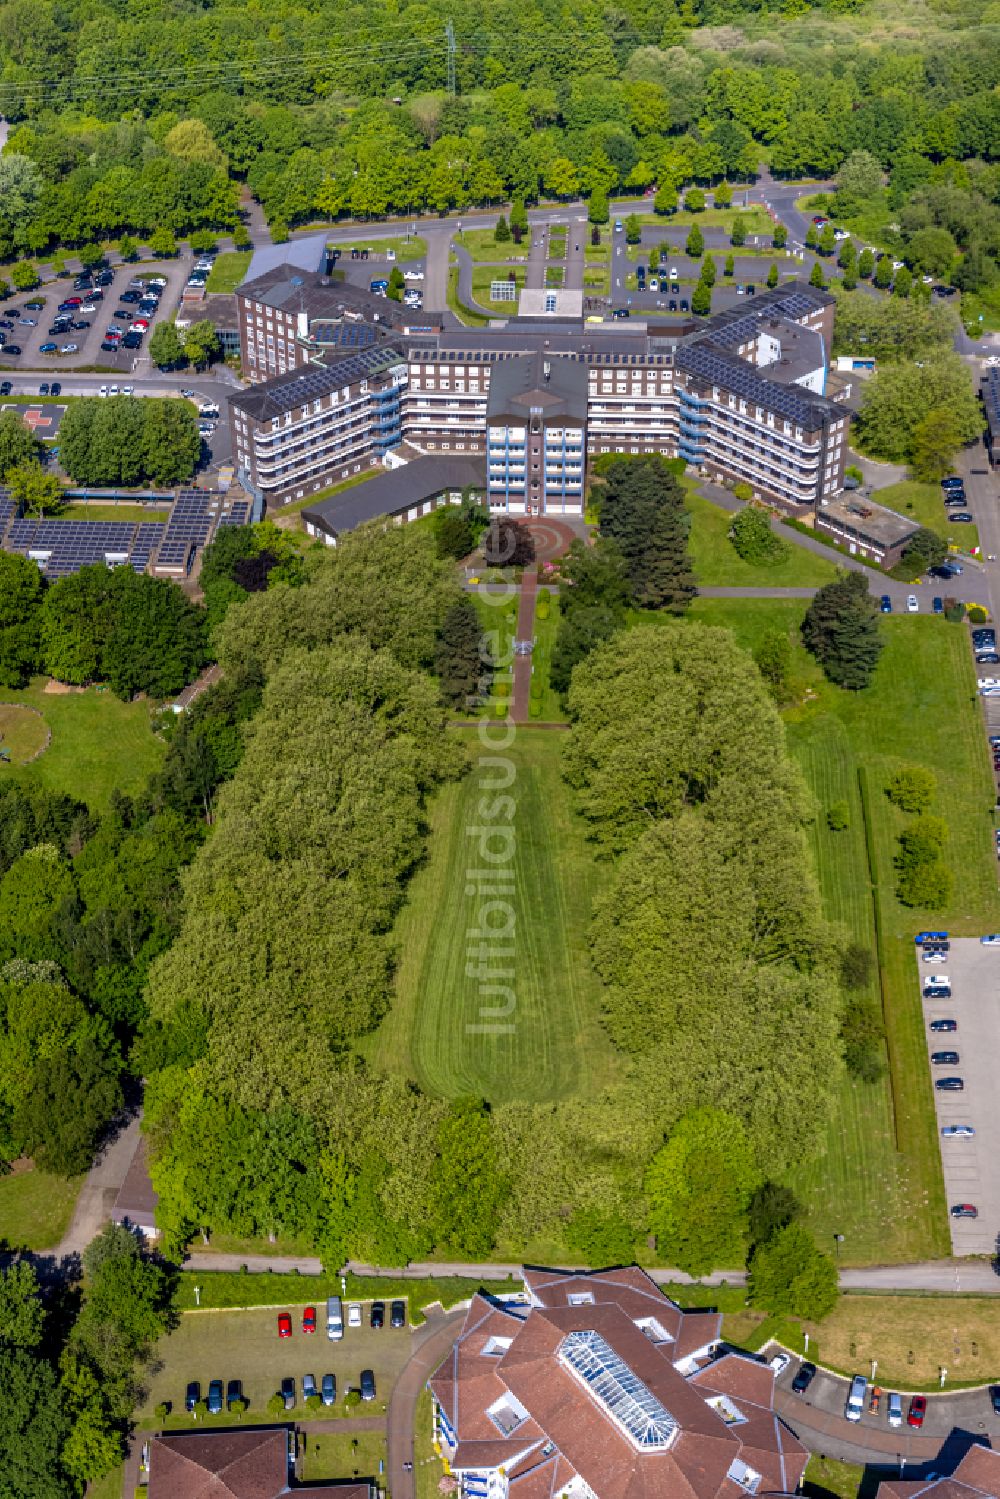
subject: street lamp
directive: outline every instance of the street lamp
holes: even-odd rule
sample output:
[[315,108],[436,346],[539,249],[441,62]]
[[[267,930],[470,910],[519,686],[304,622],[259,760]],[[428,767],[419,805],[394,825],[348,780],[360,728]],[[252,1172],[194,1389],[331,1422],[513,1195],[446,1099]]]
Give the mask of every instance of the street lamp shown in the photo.
[[836,1246],[837,1262],[839,1266],[840,1258],[840,1247],[846,1237],[840,1233],[835,1233],[833,1236],[835,1240]]

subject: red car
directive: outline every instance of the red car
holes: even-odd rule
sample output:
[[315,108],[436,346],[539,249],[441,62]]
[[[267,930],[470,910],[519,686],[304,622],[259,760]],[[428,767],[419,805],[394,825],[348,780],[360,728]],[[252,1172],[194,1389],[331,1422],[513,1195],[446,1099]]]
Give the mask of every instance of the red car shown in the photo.
[[926,1396],[916,1395],[911,1398],[908,1412],[907,1421],[909,1426],[917,1428],[922,1426],[926,1411]]
[[316,1311],[315,1307],[309,1306],[304,1310],[302,1324],[303,1333],[314,1333],[316,1329]]
[[279,1338],[290,1338],[292,1335],[292,1326],[290,1314],[283,1312],[278,1315],[278,1332]]

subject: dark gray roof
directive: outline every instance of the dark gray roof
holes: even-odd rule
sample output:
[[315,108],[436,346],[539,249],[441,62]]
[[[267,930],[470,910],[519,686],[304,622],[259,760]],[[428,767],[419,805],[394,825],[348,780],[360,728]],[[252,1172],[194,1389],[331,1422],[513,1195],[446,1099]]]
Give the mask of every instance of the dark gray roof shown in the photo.
[[698,340],[708,339],[721,346],[735,347],[754,338],[762,321],[778,317],[797,321],[834,304],[834,299],[830,294],[803,282],[796,281],[784,287],[773,288],[759,294],[748,303],[723,310],[714,315],[694,337]]
[[770,378],[788,384],[825,367],[826,362],[823,337],[819,331],[791,321],[785,318],[773,317],[761,321],[759,329],[780,344],[780,358],[776,361],[759,366],[767,371]]
[[261,246],[255,249],[244,281],[244,285],[280,267],[287,267],[314,273],[321,271],[325,267],[326,251],[326,233],[320,232],[281,244]]
[[695,341],[679,348],[675,355],[675,367],[708,384],[716,385],[783,418],[811,430],[844,414],[841,408],[799,386],[784,384],[767,376],[766,369],[758,369],[746,360],[706,341]]
[[341,271],[332,276],[305,272],[293,265],[282,263],[262,274],[246,281],[239,287],[238,294],[256,303],[292,313],[304,312],[310,321],[336,321],[346,318],[362,318],[380,327],[413,332],[419,329],[436,330],[441,326],[441,315],[411,308],[388,298],[375,295],[368,288],[344,281]]
[[487,405],[487,420],[510,416],[526,421],[532,408],[541,408],[547,420],[569,417],[582,424],[586,418],[588,375],[584,364],[559,357],[547,357],[546,353],[538,350],[497,364],[491,374]]
[[335,537],[377,517],[397,515],[448,490],[485,487],[484,460],[467,457],[437,457],[427,456],[383,473],[338,495],[304,508],[303,519]]
[[403,354],[392,346],[379,345],[324,364],[313,364],[295,369],[228,397],[230,404],[248,415],[255,421],[265,421],[286,413],[308,401],[327,395],[340,388],[365,379],[377,376],[403,361]]
[[919,521],[905,517],[861,494],[848,493],[842,496],[821,500],[816,513],[818,522],[827,521],[846,528],[861,538],[873,540],[890,547],[899,545],[919,529]]

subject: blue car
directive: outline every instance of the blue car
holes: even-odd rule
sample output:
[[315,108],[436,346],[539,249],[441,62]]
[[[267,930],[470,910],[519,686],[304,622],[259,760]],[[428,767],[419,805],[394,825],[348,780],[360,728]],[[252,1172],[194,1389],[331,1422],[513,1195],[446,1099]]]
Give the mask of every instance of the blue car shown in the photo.
[[887,614],[892,612],[892,603],[889,595],[883,595],[881,598],[881,612]]
[[53,353],[57,352],[57,345],[51,341],[40,345],[39,350],[40,353]]
[[915,935],[915,944],[921,945],[926,942],[935,943],[947,941],[949,937],[948,931],[923,931]]
[[941,597],[934,597],[932,603],[932,613],[939,614],[943,613],[943,601]]

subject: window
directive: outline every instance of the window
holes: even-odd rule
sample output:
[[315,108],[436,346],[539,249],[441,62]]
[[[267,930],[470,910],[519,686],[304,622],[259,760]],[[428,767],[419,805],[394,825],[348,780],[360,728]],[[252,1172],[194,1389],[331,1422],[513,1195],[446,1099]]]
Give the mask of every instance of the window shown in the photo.
[[491,1336],[483,1346],[482,1351],[483,1356],[502,1356],[511,1346],[512,1338],[500,1336]]
[[580,1330],[569,1333],[559,1348],[559,1358],[584,1385],[637,1448],[645,1450],[665,1449],[672,1444],[679,1430],[677,1421],[601,1335],[592,1330]]

